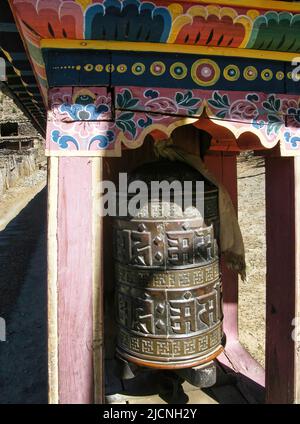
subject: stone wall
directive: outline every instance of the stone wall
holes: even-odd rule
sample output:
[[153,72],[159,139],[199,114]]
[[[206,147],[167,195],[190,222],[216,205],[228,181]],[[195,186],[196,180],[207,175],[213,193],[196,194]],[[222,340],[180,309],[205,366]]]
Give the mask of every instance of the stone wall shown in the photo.
[[[21,152],[15,148],[13,142],[11,145],[7,143],[1,143],[1,132],[0,135],[0,197],[4,194],[7,189],[16,185],[19,180],[32,174],[41,167],[41,164],[45,162],[44,151],[44,141],[29,121],[18,107],[14,104],[13,100],[0,92],[0,123],[18,123],[19,127],[19,135],[32,137],[32,145],[35,147],[23,149]],[[13,137],[11,141],[14,142]]]
[[0,91],[0,124],[7,122],[18,123],[19,127],[19,135],[28,136],[38,137],[38,133],[31,123],[22,112],[15,104],[12,99],[11,99],[5,95]]
[[23,153],[12,152],[10,151],[0,152],[0,196],[2,196],[8,188],[15,186],[19,179],[29,176],[33,173],[39,168],[41,163],[41,158],[38,149],[30,149]]

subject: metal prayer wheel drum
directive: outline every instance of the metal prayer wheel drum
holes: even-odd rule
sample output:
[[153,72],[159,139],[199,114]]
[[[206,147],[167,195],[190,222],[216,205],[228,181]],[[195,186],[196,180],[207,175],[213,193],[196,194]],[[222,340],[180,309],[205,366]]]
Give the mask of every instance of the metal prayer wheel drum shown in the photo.
[[162,198],[149,198],[136,215],[116,218],[114,224],[117,326],[118,324],[117,354],[123,358],[138,365],[166,369],[177,369],[197,366],[212,360],[223,350],[222,343],[223,336],[222,325],[222,300],[218,249],[216,239],[219,229],[218,190],[199,173],[187,165],[177,162],[159,161],[144,165],[136,170],[129,176],[128,183],[139,181],[145,182],[150,191],[151,181],[180,181],[204,181],[204,217],[194,205],[196,192],[192,192],[193,204],[185,208],[178,206],[171,197],[169,202],[164,202]]

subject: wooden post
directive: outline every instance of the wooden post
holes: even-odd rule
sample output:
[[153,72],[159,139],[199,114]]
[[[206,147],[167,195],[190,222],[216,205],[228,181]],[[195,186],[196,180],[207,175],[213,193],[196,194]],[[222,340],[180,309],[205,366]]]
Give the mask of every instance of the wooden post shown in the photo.
[[266,211],[267,261],[267,303],[266,326],[266,380],[267,402],[273,404],[278,403],[283,404],[300,403],[300,376],[299,343],[294,342],[292,335],[294,328],[293,323],[294,317],[300,317],[299,304],[299,278],[300,266],[299,249],[300,235],[299,231],[300,225],[300,197],[299,193],[300,187],[300,163],[299,158],[286,158],[274,157],[266,155]]
[[48,280],[48,384],[49,388],[48,393],[48,400],[50,404],[59,404],[58,364],[58,308],[57,263],[57,219],[58,197],[58,157],[50,157],[48,160],[48,227],[47,254]]
[[104,387],[105,382],[104,375],[104,302],[103,297],[104,293],[103,260],[103,218],[99,216],[100,208],[101,182],[103,179],[103,159],[99,157],[92,158],[92,247],[93,269],[93,356],[94,378],[94,403],[99,404],[104,403],[105,396]]
[[98,215],[99,209],[98,204],[100,192],[98,185],[102,177],[102,159],[85,157],[51,157],[49,161],[48,237],[48,297],[49,331],[49,403],[71,404],[101,403],[103,399],[102,343],[101,254],[101,219]]
[[[237,183],[237,175],[236,154],[232,153],[213,152],[209,152],[205,158],[206,165],[210,170],[217,177],[219,181],[223,183],[230,195],[233,203],[237,211],[238,204]],[[237,274],[227,269],[224,263],[222,263],[222,274],[224,303],[224,329],[227,334],[234,337],[235,341],[237,339],[238,331],[237,321],[238,311],[238,278]],[[227,341],[231,342],[230,337]]]
[[296,259],[295,270],[296,275],[295,278],[295,313],[296,323],[295,334],[296,338],[294,348],[294,354],[295,366],[294,375],[295,379],[294,384],[294,403],[300,404],[300,158],[295,156],[294,161],[295,191],[295,255]]

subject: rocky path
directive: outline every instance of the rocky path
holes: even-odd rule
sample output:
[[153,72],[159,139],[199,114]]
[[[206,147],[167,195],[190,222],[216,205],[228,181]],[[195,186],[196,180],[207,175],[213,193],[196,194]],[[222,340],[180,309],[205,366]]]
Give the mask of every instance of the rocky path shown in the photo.
[[0,232],[4,229],[12,219],[16,217],[37,194],[44,188],[46,184],[47,174],[47,170],[38,170],[31,175],[26,177],[20,178],[14,186],[9,188],[5,193],[0,196]]
[[244,161],[242,156],[238,161],[239,220],[244,240],[246,252],[247,272],[247,283],[240,282],[239,299],[239,320],[240,340],[256,360],[264,367],[265,337],[265,285],[266,263],[265,220],[265,171],[263,158],[257,157],[251,157]]

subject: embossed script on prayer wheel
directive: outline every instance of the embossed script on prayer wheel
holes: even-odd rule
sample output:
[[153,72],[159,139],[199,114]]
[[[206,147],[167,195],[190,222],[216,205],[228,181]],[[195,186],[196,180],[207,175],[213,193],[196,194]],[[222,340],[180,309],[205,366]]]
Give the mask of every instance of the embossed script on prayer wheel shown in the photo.
[[137,215],[116,218],[114,226],[116,272],[116,300],[118,331],[117,352],[122,358],[142,366],[170,369],[193,367],[214,359],[222,350],[223,333],[222,328],[222,301],[218,251],[216,237],[219,226],[218,199],[218,190],[193,169],[181,163],[166,161],[160,161],[142,166],[129,176],[129,183],[136,181],[144,181],[150,190],[151,182],[156,181],[178,182],[191,181],[204,181],[204,217],[194,205],[196,190],[192,190],[192,203],[184,208],[175,203],[173,196],[166,203],[160,195],[156,200],[149,196]]

